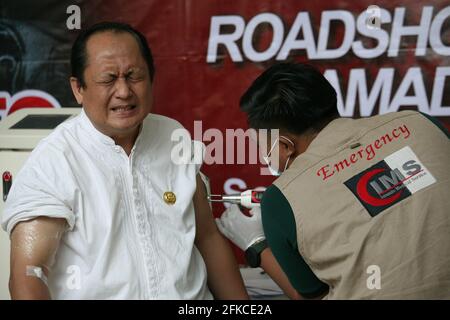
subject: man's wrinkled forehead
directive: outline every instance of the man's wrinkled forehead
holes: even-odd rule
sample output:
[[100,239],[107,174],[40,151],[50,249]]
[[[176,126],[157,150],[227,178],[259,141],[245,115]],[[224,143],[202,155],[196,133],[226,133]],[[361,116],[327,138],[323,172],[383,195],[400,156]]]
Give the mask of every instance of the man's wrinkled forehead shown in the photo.
[[93,64],[106,67],[108,66],[112,67],[117,66],[117,62],[131,62],[134,64],[142,64],[145,68],[145,61],[141,54],[137,40],[130,34],[126,32],[121,32],[106,31],[92,35],[86,43],[86,66]]

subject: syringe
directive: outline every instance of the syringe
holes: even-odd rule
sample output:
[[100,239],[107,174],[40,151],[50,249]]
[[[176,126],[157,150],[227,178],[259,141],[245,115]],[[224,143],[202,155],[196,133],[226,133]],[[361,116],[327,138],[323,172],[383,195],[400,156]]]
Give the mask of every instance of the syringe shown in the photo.
[[211,202],[226,202],[231,203],[238,204],[249,209],[256,207],[260,207],[260,204],[264,191],[261,191],[249,189],[241,193],[228,195],[208,195],[208,200]]

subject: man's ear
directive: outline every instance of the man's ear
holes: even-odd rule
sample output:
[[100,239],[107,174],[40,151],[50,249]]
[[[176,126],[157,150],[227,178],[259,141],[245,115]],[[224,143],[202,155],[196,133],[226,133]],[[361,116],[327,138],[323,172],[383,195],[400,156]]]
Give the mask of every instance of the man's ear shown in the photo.
[[[295,154],[296,150],[294,145],[290,142],[280,137],[279,141],[280,147],[280,152],[282,152],[287,156],[291,156]],[[292,140],[290,137],[289,139],[292,141]]]
[[83,101],[83,89],[80,82],[77,78],[73,77],[70,77],[70,83],[72,91],[77,101],[77,103],[81,105]]

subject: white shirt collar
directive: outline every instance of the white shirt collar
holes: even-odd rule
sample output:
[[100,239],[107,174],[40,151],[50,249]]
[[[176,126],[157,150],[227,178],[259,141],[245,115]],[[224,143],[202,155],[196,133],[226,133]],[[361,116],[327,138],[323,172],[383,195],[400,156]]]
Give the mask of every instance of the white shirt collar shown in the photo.
[[[80,115],[81,124],[83,128],[87,130],[88,135],[93,138],[97,141],[107,146],[115,147],[116,145],[114,140],[110,137],[106,135],[101,132],[96,128],[95,127],[85,112],[84,108],[82,108]],[[139,133],[137,138],[136,139],[135,144],[133,148],[134,149],[137,144],[142,133],[145,121],[143,121],[139,129]]]

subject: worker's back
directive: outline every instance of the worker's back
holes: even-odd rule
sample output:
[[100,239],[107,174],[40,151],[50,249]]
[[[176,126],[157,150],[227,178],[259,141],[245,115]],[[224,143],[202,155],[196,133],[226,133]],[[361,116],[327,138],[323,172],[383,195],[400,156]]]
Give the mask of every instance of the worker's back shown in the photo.
[[298,250],[318,278],[330,286],[329,299],[353,299],[376,298],[394,299],[433,298],[437,299],[450,298],[450,141],[444,132],[422,114],[410,111],[396,113],[356,120],[342,118],[335,120],[319,133],[306,152],[299,156],[275,183],[289,201],[296,217]]

